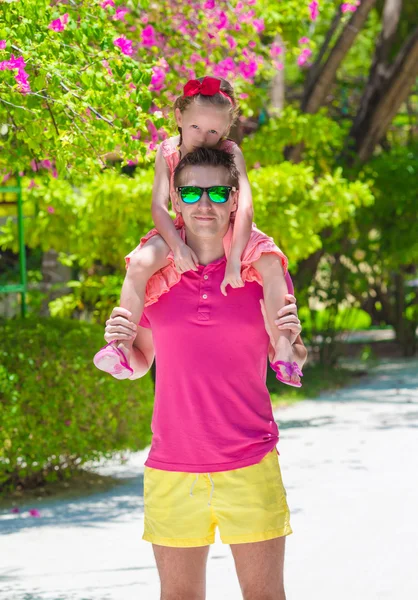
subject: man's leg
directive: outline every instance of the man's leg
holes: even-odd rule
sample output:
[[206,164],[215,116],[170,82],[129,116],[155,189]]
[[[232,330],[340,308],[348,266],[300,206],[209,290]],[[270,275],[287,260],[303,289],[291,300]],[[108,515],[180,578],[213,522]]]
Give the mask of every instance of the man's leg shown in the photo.
[[235,562],[237,574],[243,595],[243,600],[286,600],[283,578],[285,543],[285,537],[279,537],[270,540],[252,543],[235,544],[231,544],[231,549]]
[[186,548],[167,547],[153,544],[153,548],[161,583],[161,600],[204,600],[206,593],[206,566],[209,550],[209,546]]

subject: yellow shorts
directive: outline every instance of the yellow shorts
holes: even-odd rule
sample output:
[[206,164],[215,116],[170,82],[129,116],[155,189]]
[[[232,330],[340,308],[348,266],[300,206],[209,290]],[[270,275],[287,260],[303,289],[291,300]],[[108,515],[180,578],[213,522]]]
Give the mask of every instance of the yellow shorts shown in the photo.
[[222,543],[233,544],[264,541],[292,533],[289,520],[289,512],[276,449],[272,449],[258,464],[234,470],[196,475],[192,473],[172,472],[146,467],[144,477],[144,532],[143,539],[158,545],[174,547],[197,547],[214,543],[216,526],[218,526]]

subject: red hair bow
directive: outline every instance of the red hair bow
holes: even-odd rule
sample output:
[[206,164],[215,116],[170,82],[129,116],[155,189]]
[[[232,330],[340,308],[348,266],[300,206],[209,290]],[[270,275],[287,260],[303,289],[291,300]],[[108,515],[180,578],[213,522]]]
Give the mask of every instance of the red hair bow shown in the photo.
[[194,96],[200,94],[207,96],[213,96],[217,93],[221,94],[230,100],[232,104],[232,100],[229,95],[224,92],[220,90],[221,82],[219,79],[213,77],[205,76],[202,81],[196,80],[191,80],[186,83],[184,87],[184,96]]

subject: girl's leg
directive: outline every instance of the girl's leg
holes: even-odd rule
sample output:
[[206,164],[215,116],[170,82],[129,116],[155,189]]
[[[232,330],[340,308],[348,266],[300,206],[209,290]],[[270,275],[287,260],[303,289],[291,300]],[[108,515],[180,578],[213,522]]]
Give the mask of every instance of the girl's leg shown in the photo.
[[[170,249],[161,236],[155,235],[150,239],[137,251],[131,256],[125,279],[122,287],[120,305],[128,310],[132,313],[131,321],[138,325],[144,309],[146,287],[149,279],[153,275],[159,270],[169,264],[167,257]],[[124,341],[117,345],[124,352],[129,364],[129,359],[133,342]]]
[[[279,257],[272,253],[268,253],[261,256],[259,260],[254,263],[254,267],[258,270],[263,280],[264,299],[265,311],[267,318],[271,336],[274,341],[275,353],[272,362],[281,361],[293,363],[293,350],[290,342],[291,332],[287,331],[280,331],[275,324],[278,310],[285,306],[285,296],[288,292],[287,284],[285,278],[281,261]],[[290,377],[287,373],[283,365],[280,368],[282,378],[293,383],[300,383],[300,378],[294,372]]]

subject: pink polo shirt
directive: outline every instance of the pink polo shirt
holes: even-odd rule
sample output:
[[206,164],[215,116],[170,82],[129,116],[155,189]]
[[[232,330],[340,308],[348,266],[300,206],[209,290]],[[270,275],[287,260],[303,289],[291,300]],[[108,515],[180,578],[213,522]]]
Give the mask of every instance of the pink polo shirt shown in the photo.
[[258,282],[246,282],[243,288],[229,289],[226,298],[219,289],[224,276],[226,261],[224,257],[206,266],[200,266],[197,272],[190,271],[182,275],[180,281],[145,310],[140,325],[152,329],[156,358],[156,385],[154,410],[152,422],[152,446],[145,465],[162,470],[198,473],[225,471],[256,464],[276,445],[279,437],[266,384],[267,357],[269,342],[260,308],[263,290]]

